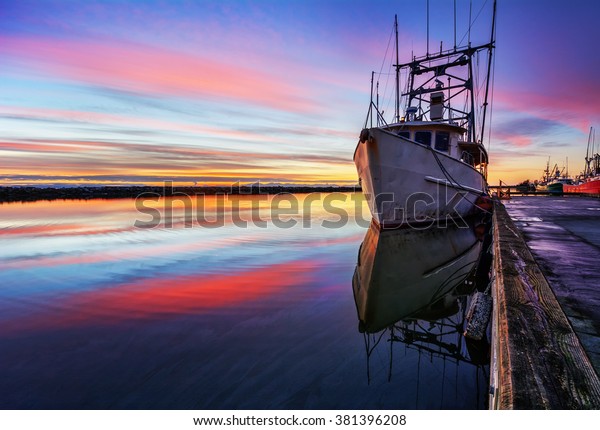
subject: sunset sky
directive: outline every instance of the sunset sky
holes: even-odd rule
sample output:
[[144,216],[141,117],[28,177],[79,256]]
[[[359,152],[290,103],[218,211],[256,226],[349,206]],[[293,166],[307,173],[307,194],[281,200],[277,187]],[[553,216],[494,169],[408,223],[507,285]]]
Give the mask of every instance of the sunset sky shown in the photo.
[[[411,51],[425,52],[426,0],[366,1],[301,0],[209,1],[44,1],[0,0],[0,185],[53,184],[142,184],[173,180],[179,184],[204,184],[246,182],[354,184],[357,179],[352,154],[368,108],[371,70],[380,71],[395,13],[399,14],[400,60],[409,60]],[[600,48],[599,3],[582,0],[499,0],[494,97],[490,154],[489,183],[510,182],[540,178],[548,158],[562,166],[568,156],[570,174],[582,171],[589,127],[600,125]],[[453,1],[430,0],[431,50],[443,40],[447,49],[453,45]],[[492,0],[472,0],[472,43],[488,42]],[[457,0],[458,25],[457,38],[461,41],[468,26],[469,0]]]

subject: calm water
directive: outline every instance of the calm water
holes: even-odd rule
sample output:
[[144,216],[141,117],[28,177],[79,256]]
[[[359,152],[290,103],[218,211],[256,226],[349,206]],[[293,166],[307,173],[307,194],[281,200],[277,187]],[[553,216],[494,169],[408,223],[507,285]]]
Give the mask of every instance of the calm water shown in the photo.
[[[210,216],[200,222],[177,203],[173,215],[166,214],[164,200],[147,205],[161,212],[160,224],[154,228],[134,228],[136,220],[151,226],[157,212],[138,213],[133,200],[62,201],[0,204],[0,408],[210,408],[214,409],[341,408],[486,408],[488,373],[485,348],[475,352],[460,334],[468,298],[460,286],[480,248],[470,233],[397,233],[381,237],[368,228],[368,210],[360,197],[343,194],[333,205],[337,213],[321,200],[310,203],[311,212],[281,216],[288,228],[283,228],[269,215],[272,202],[249,196],[237,198],[236,208],[225,210],[222,226],[213,229],[210,218],[219,213],[216,197],[207,198],[202,207]],[[251,219],[253,206],[266,225],[241,226],[240,220]],[[450,245],[457,253],[432,260]],[[299,208],[308,207],[305,195],[298,195]],[[383,307],[380,296],[392,297]]]

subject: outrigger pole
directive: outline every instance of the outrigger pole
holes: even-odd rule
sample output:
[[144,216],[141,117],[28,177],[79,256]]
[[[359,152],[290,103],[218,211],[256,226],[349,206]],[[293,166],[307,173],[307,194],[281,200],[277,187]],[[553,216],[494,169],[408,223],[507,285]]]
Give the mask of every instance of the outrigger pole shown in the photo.
[[490,76],[492,61],[492,51],[494,46],[495,40],[495,32],[496,10],[496,0],[494,0],[493,7],[492,32],[491,32],[490,47],[488,53],[488,58],[487,77],[486,82],[485,97],[483,107],[483,114],[481,130],[481,137],[482,143],[484,138],[484,131],[486,116],[488,101],[489,86]]

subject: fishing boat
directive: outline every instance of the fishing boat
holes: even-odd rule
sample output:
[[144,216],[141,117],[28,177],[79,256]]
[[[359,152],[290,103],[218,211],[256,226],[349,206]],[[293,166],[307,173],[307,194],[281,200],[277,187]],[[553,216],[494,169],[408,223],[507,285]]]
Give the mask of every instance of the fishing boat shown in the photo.
[[[573,179],[569,177],[568,172],[568,167],[565,174],[565,167],[561,171],[556,164],[553,169],[552,178],[547,184],[547,190],[550,195],[561,196],[563,195],[564,189],[565,186],[569,186],[573,184]],[[568,165],[568,159],[566,164]]]
[[589,195],[600,195],[600,153],[594,153],[595,149],[595,130],[591,126],[589,135],[586,155],[585,160],[585,167],[576,184],[568,185],[564,185],[564,193],[573,193]]
[[[395,84],[395,113],[389,124],[379,106],[379,92],[373,97],[374,71],[371,77],[371,99],[366,120],[353,156],[362,189],[366,197],[373,219],[379,228],[393,228],[451,218],[461,218],[491,207],[487,182],[488,155],[483,142],[485,129],[495,36],[496,1],[494,2],[490,42],[473,47],[470,41],[466,46],[445,50],[440,46],[439,52],[414,57],[408,62],[400,63],[398,51],[398,21],[396,16],[394,22],[396,39]],[[400,74],[407,76],[406,91],[401,93]],[[480,69],[480,53],[485,58]],[[480,86],[483,91],[475,91]]]
[[[589,195],[600,195],[600,175],[594,176],[596,177],[587,178],[582,182],[578,184],[568,185],[564,185],[564,193],[569,193]],[[600,157],[598,157],[598,162],[600,162]]]
[[559,195],[557,196],[563,195],[565,186],[567,187],[573,185],[573,180],[570,178],[561,176],[556,178],[547,185],[547,190],[550,195]]
[[550,157],[548,157],[548,159],[547,164],[542,176],[541,180],[537,181],[535,181],[535,191],[538,192],[543,192],[547,191],[547,187],[548,183],[552,181],[553,175],[551,174],[550,165]]

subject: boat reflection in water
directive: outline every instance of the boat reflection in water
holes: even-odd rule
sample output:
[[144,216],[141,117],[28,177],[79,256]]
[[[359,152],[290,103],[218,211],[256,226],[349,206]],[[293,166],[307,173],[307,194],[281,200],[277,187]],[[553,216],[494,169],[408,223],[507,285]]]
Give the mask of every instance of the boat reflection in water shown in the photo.
[[[422,230],[409,229],[381,231],[372,223],[359,249],[357,265],[353,277],[353,287],[359,322],[359,330],[364,336],[367,359],[367,377],[370,385],[382,374],[387,376],[387,382],[401,378],[401,406],[409,408],[486,408],[489,374],[489,344],[486,339],[475,342],[464,337],[465,317],[471,295],[476,289],[484,290],[487,285],[491,257],[488,252],[490,239],[487,233],[489,224],[479,219],[469,221],[460,226],[453,224],[443,228],[435,227]],[[379,363],[372,363],[374,357]]]

